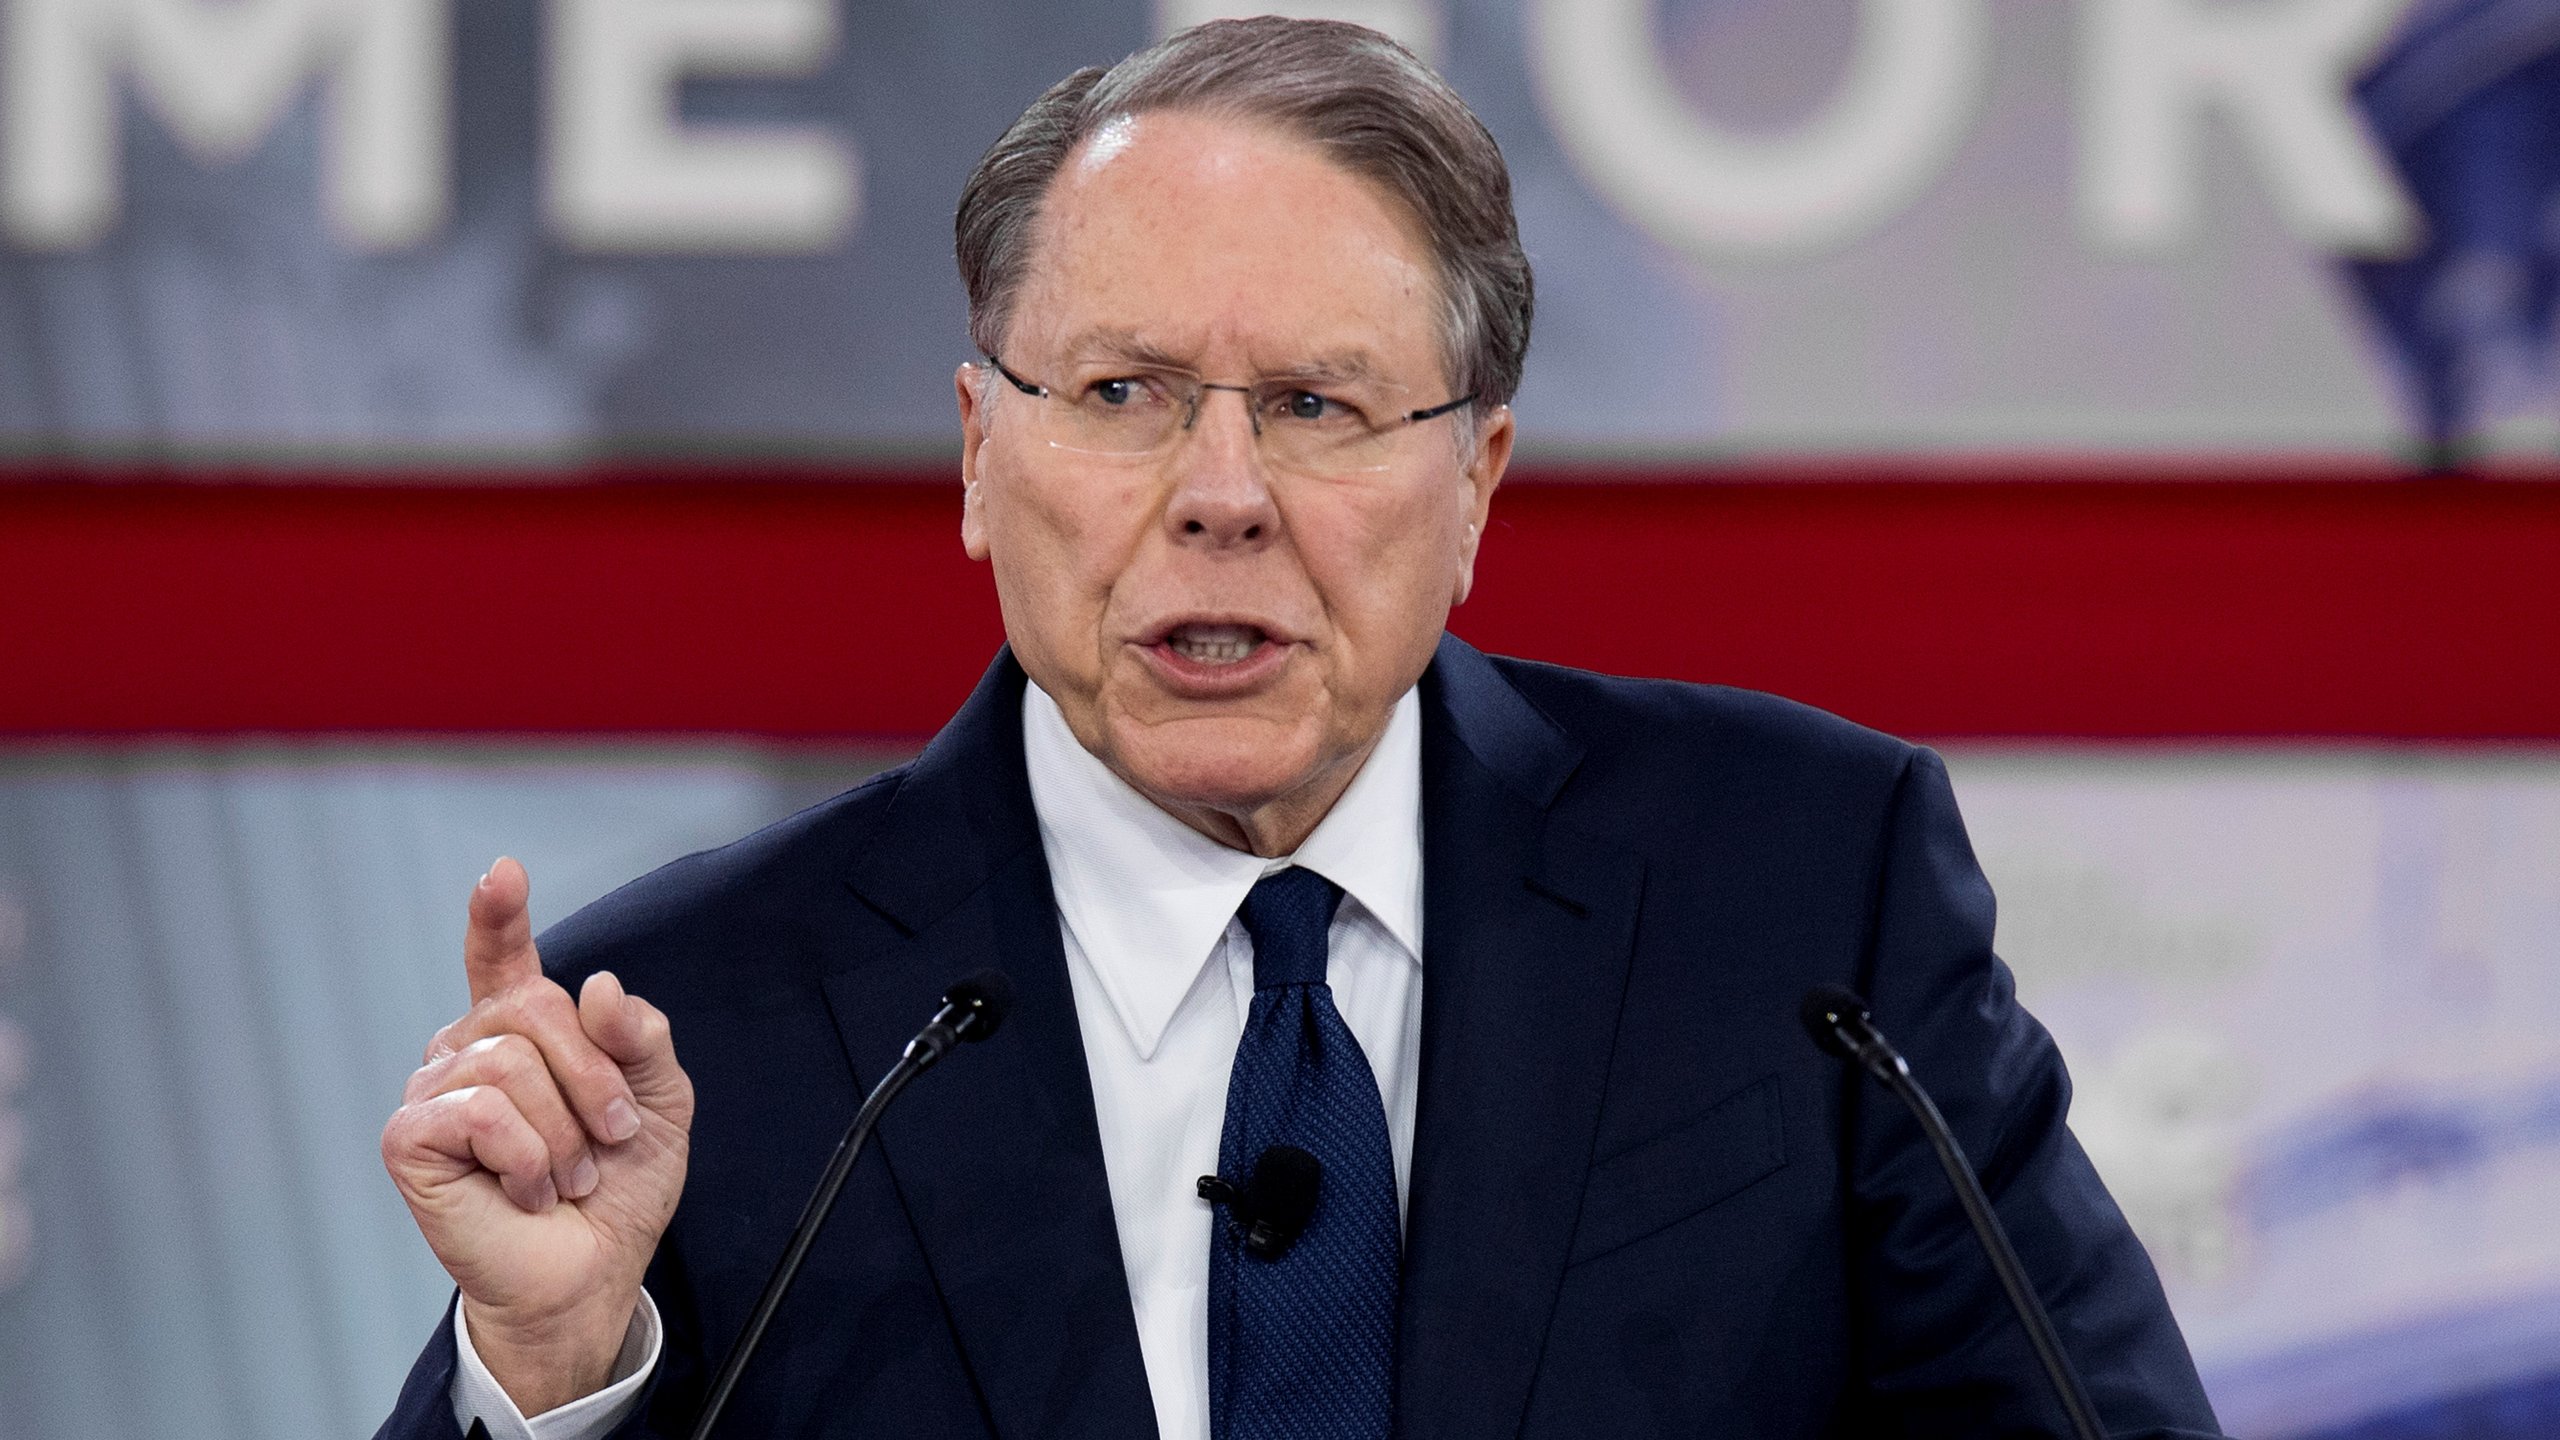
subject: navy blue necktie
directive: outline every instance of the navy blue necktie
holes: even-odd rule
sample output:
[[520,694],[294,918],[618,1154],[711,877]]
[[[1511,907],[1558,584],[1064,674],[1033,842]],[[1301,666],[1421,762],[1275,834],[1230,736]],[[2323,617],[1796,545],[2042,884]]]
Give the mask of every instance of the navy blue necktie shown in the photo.
[[1293,867],[1258,881],[1239,912],[1255,950],[1255,992],[1232,1072],[1220,1156],[1220,1174],[1241,1185],[1269,1146],[1292,1145],[1311,1153],[1323,1167],[1314,1210],[1299,1238],[1275,1259],[1250,1253],[1226,1210],[1213,1221],[1208,1301],[1211,1432],[1215,1440],[1385,1440],[1390,1426],[1400,1235],[1393,1165],[1380,1089],[1326,982],[1328,929],[1342,892],[1313,871]]

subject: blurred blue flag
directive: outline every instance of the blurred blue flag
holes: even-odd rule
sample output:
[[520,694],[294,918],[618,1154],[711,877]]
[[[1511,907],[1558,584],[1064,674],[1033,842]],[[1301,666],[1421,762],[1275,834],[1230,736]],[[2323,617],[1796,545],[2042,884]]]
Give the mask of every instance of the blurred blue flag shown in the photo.
[[2448,457],[2468,435],[2535,398],[2554,394],[2554,318],[2560,303],[2560,0],[2448,0],[2418,5],[2354,88],[2363,113],[2424,217],[2429,231],[2422,247],[2406,257],[2348,262],[2369,308],[2407,372],[2420,422],[2439,456]]

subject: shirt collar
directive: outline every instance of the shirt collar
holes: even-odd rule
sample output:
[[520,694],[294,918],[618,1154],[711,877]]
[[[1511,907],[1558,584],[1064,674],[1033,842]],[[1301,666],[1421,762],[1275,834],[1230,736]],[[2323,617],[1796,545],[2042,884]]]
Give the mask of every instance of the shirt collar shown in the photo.
[[1151,1058],[1173,1014],[1194,984],[1254,882],[1293,863],[1314,870],[1339,886],[1389,934],[1416,966],[1421,956],[1420,729],[1418,694],[1409,690],[1397,703],[1379,743],[1345,792],[1294,855],[1268,860],[1220,845],[1153,804],[1079,744],[1054,700],[1033,683],[1024,689],[1023,732],[1030,786],[1059,913],[1087,956],[1120,1022],[1141,1058]]

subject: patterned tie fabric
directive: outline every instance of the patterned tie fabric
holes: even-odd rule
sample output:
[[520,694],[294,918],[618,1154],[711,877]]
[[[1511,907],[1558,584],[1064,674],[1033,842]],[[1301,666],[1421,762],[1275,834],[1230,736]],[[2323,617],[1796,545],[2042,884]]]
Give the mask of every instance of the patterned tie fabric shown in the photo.
[[1389,1434],[1401,1241],[1392,1157],[1380,1090],[1365,1055],[1343,1020],[1327,982],[1327,932],[1342,892],[1312,871],[1292,867],[1258,881],[1239,912],[1255,950],[1255,991],[1232,1073],[1220,1157],[1220,1174],[1240,1184],[1272,1144],[1294,1145],[1315,1155],[1323,1169],[1314,1212],[1298,1241],[1276,1260],[1249,1254],[1223,1210],[1213,1224],[1208,1304],[1211,1429],[1214,1440],[1383,1440]]

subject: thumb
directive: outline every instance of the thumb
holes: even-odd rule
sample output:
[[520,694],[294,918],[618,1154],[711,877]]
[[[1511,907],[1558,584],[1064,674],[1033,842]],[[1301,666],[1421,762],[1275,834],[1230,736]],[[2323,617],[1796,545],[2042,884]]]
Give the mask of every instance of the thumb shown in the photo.
[[689,1119],[691,1087],[676,1059],[670,1023],[664,1013],[642,998],[628,994],[612,971],[598,971],[586,978],[578,998],[582,1027],[593,1042],[620,1065],[636,1099],[643,1107],[684,1124]]
[[473,1004],[540,977],[540,958],[534,942],[529,913],[529,878],[520,862],[501,856],[480,880],[470,898],[464,957]]

